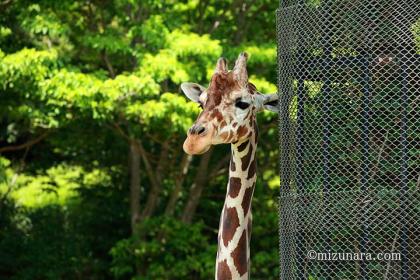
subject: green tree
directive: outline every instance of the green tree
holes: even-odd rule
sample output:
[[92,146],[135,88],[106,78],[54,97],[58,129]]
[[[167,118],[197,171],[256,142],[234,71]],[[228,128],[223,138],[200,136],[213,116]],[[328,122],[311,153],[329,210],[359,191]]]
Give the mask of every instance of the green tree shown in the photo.
[[[207,84],[217,58],[222,55],[232,60],[244,49],[251,54],[250,67],[251,79],[262,92],[275,92],[276,61],[274,13],[277,3],[265,0],[255,1],[154,1],[109,0],[105,1],[16,1],[1,1],[0,36],[0,208],[1,214],[0,253],[0,276],[15,279],[104,279],[110,278],[167,279],[208,279],[213,273],[218,219],[225,192],[228,161],[227,147],[216,147],[204,157],[192,157],[183,153],[182,146],[186,131],[199,112],[199,108],[186,100],[179,90],[179,84],[185,80]],[[259,118],[261,133],[265,139],[260,145],[260,180],[255,201],[256,222],[253,249],[256,261],[253,273],[257,278],[272,279],[277,278],[276,234],[262,242],[265,227],[276,228],[276,205],[274,198],[278,187],[275,116],[266,113]]]

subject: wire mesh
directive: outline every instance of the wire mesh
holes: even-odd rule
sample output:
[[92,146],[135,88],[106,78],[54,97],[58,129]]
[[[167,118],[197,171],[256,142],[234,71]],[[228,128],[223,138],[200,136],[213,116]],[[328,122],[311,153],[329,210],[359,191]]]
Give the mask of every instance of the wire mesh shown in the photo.
[[323,0],[301,1],[282,1],[277,15],[278,52],[280,105],[280,163],[281,188],[279,200],[280,222],[280,280],[302,279],[320,280],[329,279],[420,279],[420,126],[418,105],[420,98],[420,0]]

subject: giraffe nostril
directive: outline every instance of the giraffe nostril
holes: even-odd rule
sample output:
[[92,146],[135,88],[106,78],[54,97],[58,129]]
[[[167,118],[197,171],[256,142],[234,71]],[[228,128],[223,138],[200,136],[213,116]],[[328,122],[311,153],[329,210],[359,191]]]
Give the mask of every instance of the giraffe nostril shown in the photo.
[[194,125],[189,129],[189,133],[191,134],[200,135],[204,133],[206,129],[205,128],[204,126],[195,124],[196,125]]
[[198,128],[197,134],[199,135],[203,133],[204,133],[205,129],[205,128],[201,126],[201,127]]

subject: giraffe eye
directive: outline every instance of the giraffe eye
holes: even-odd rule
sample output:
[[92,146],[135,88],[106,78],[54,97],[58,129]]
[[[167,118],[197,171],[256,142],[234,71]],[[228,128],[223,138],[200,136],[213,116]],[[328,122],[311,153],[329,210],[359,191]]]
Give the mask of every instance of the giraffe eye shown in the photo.
[[248,103],[244,102],[239,99],[235,102],[235,106],[243,110],[244,109],[248,108],[251,105]]
[[203,105],[202,102],[199,102],[198,105],[199,108],[203,109]]

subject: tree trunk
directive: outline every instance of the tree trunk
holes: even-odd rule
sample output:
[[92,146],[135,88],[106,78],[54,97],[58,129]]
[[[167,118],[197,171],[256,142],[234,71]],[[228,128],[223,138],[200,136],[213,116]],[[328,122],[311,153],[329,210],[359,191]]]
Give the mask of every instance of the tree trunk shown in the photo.
[[140,220],[140,156],[137,150],[137,145],[136,140],[131,140],[129,144],[130,145],[129,150],[129,161],[130,183],[130,205],[131,225],[132,235],[135,237],[137,234],[136,229],[138,224]]
[[161,175],[166,175],[165,170],[167,166],[167,164],[169,160],[169,140],[164,142],[163,142],[161,146],[161,150],[158,161],[155,173],[155,177],[158,184],[161,185],[161,184],[163,180],[163,176]]
[[188,171],[192,158],[192,156],[185,153],[183,156],[181,163],[181,168],[179,175],[175,180],[175,186],[171,194],[165,210],[165,215],[170,216],[172,216],[174,212],[176,207],[176,203],[179,198],[179,197],[185,177]]
[[188,200],[182,215],[181,220],[186,223],[191,223],[201,196],[203,188],[206,184],[207,180],[207,175],[209,162],[211,157],[212,147],[209,151],[202,155],[197,173],[193,184],[192,184]]
[[144,209],[141,215],[141,219],[147,218],[151,216],[153,213],[157,205],[158,200],[160,191],[161,191],[161,186],[159,180],[158,180],[156,175],[156,171],[153,170],[153,168],[141,143],[139,141],[139,150],[138,150],[143,160],[149,181],[150,181],[151,187],[145,204]]

